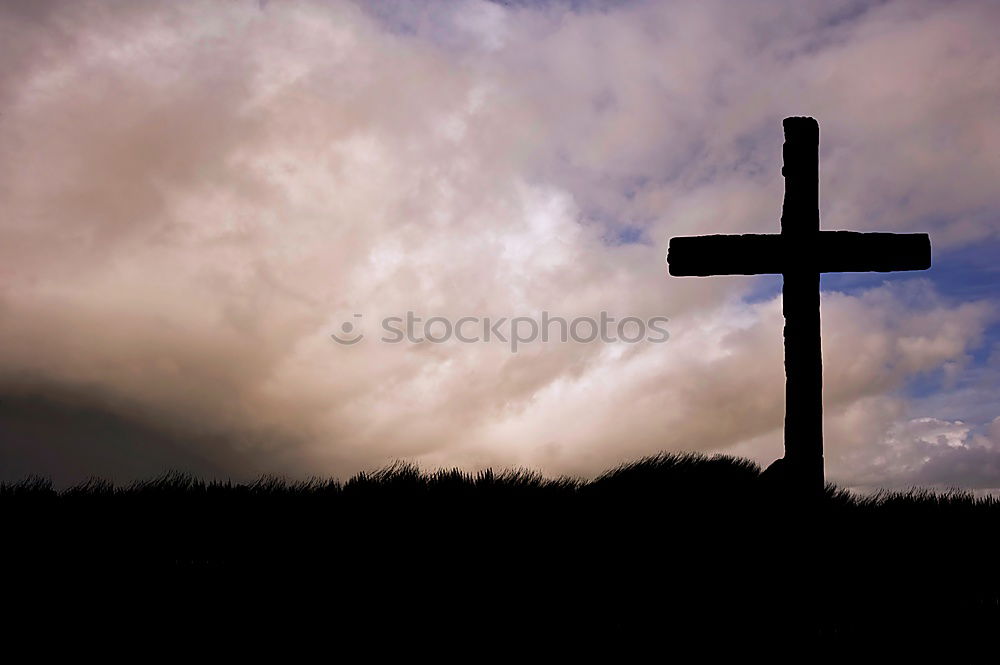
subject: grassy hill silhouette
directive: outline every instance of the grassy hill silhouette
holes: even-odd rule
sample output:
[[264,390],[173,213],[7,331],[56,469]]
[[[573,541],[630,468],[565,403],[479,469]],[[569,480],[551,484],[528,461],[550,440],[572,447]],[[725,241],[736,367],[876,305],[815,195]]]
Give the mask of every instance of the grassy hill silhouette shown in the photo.
[[[886,492],[864,497],[829,486],[821,497],[794,497],[764,481],[756,463],[731,457],[663,454],[622,465],[590,481],[545,478],[529,471],[426,471],[401,463],[345,481],[263,478],[253,483],[205,482],[179,473],[121,486],[97,479],[59,492],[41,478],[0,485],[4,567],[23,581],[96,584],[103,589],[139,588],[157,598],[158,612],[175,604],[189,617],[218,609],[218,599],[250,599],[260,607],[298,607],[304,597],[323,599],[315,615],[341,630],[424,634],[445,629],[464,636],[517,634],[632,641],[654,635],[701,636],[708,651],[724,645],[711,639],[723,625],[729,638],[779,634],[820,641],[842,656],[873,635],[894,637],[914,647],[911,636],[957,640],[968,649],[992,648],[993,629],[1000,624],[1000,575],[995,561],[1000,535],[1000,501],[959,492]],[[191,599],[209,593],[214,601],[203,608]]]

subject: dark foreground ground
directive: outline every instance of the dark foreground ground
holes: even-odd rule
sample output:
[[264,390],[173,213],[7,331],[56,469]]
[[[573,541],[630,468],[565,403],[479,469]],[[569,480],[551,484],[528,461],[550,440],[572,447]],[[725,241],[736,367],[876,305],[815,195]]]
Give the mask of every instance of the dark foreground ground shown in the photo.
[[409,643],[457,644],[468,641],[526,648],[537,639],[578,650],[652,646],[661,656],[694,645],[697,663],[752,645],[771,651],[811,644],[806,661],[867,659],[877,649],[892,660],[943,655],[941,662],[1000,662],[1000,502],[961,494],[889,493],[866,499],[829,487],[821,498],[794,497],[763,479],[755,463],[726,457],[657,456],[618,468],[593,481],[549,480],[524,472],[464,474],[456,471],[423,474],[413,467],[397,466],[349,480],[296,483],[267,478],[251,484],[205,483],[179,474],[121,487],[97,481],[58,493],[41,480],[0,486],[5,601],[24,622],[85,619],[117,631],[128,625],[167,626],[176,634],[229,634],[242,643],[281,627],[334,642],[360,638],[374,648]]

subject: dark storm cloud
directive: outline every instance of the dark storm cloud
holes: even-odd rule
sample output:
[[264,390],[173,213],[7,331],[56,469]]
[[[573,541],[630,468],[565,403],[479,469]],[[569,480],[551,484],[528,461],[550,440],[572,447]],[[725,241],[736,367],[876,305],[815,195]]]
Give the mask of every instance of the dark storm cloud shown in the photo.
[[0,481],[16,481],[28,476],[44,474],[58,486],[67,486],[92,476],[122,481],[154,477],[171,470],[192,473],[202,477],[228,478],[231,474],[247,476],[250,471],[239,457],[214,462],[205,458],[218,452],[218,442],[199,440],[188,432],[173,436],[167,433],[162,423],[145,423],[76,395],[60,395],[58,387],[39,394],[7,394],[0,397]]

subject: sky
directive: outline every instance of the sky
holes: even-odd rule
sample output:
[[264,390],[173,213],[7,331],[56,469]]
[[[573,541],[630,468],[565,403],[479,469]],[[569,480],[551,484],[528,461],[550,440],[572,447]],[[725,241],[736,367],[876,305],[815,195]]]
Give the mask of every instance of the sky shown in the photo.
[[[822,284],[827,479],[858,489],[920,485],[990,491],[1000,489],[1000,294],[995,257],[1000,256],[1000,4],[986,0],[660,2],[313,1],[150,2],[5,0],[0,10],[0,481],[37,474],[66,485],[97,475],[125,482],[173,469],[219,478],[347,476],[403,459],[428,467],[528,467],[550,475],[590,476],[628,460],[665,450],[741,455],[766,464],[781,456],[784,393],[779,276],[669,278],[663,261],[671,236],[709,233],[775,233],[780,217],[782,117],[813,115],[821,125],[821,224],[824,229],[930,233],[935,265],[924,273],[824,275]],[[515,350],[498,340],[384,343],[379,322],[408,312],[423,317],[627,317],[668,319],[666,342],[528,341]],[[347,330],[363,339],[344,345],[332,337]]]

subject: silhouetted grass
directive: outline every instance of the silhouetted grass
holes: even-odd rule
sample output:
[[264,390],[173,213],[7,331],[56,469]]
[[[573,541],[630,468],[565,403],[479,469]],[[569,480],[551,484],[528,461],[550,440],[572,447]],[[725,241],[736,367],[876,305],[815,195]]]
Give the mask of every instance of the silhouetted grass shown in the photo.
[[40,477],[0,485],[4,570],[20,580],[60,580],[135,584],[175,601],[185,613],[208,611],[189,597],[214,587],[219,598],[235,598],[252,591],[246,608],[266,601],[269,607],[319,602],[322,615],[353,631],[449,626],[464,633],[502,629],[624,640],[667,634],[704,637],[724,624],[730,636],[777,633],[827,641],[842,656],[871,635],[961,636],[968,648],[981,648],[1000,618],[1000,575],[995,561],[1000,541],[1000,501],[960,492],[937,493],[919,489],[862,496],[828,486],[821,497],[798,497],[766,483],[756,463],[732,457],[662,454],[621,465],[591,480],[545,477],[527,470],[465,472],[455,469],[426,472],[404,462],[346,480],[264,478],[248,483],[205,481],[178,473],[121,485],[97,479],[60,491]]
[[[344,482],[335,479],[311,478],[303,481],[268,474],[248,483],[215,480],[205,481],[180,472],[168,472],[156,478],[117,485],[106,479],[94,478],[62,490],[56,490],[47,478],[35,476],[14,482],[0,482],[0,500],[17,502],[26,500],[55,501],[61,504],[90,499],[205,499],[224,497],[255,498],[306,498],[325,501],[342,497],[415,498],[454,494],[466,498],[523,495],[542,500],[552,497],[584,497],[598,495],[610,499],[665,498],[723,504],[741,497],[752,500],[767,492],[760,483],[761,467],[751,460],[724,455],[707,456],[695,453],[663,453],[622,464],[589,480],[568,477],[550,478],[528,469],[485,470],[471,473],[458,469],[421,470],[416,464],[399,462],[372,472],[362,472]],[[1000,509],[1000,499],[993,496],[975,496],[972,492],[957,490],[937,491],[925,488],[903,490],[882,490],[872,494],[858,494],[829,485],[819,503],[855,511],[987,511]]]

